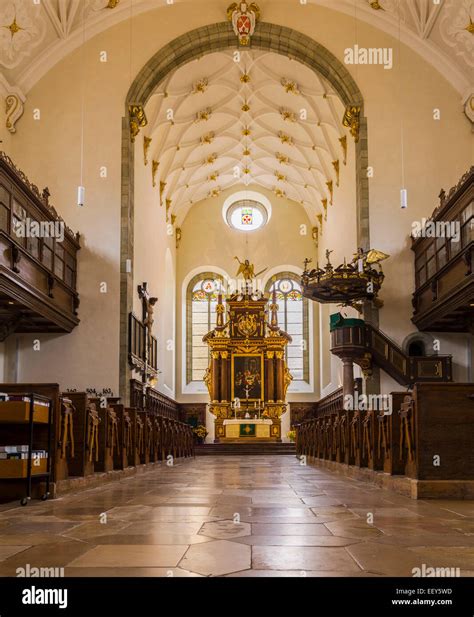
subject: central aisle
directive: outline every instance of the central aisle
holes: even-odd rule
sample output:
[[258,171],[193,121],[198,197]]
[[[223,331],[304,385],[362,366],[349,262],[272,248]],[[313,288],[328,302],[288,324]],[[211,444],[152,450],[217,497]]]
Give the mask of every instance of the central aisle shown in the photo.
[[[398,495],[312,467],[301,466],[294,456],[205,456],[178,462],[173,468],[164,466],[129,479],[48,502],[33,502],[27,507],[2,507],[0,514],[0,575],[15,575],[17,567],[65,567],[65,576],[220,576],[348,576],[381,575],[412,576],[412,569],[422,565],[461,568],[462,575],[474,575],[474,503],[457,501],[416,502]],[[373,514],[373,524],[368,524],[368,514]]]

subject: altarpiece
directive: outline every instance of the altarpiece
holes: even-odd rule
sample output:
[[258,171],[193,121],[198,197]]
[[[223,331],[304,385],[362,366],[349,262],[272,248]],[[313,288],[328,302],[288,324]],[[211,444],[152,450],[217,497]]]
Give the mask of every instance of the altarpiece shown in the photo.
[[286,393],[292,377],[286,363],[285,348],[291,341],[291,337],[279,328],[275,292],[269,297],[252,289],[250,278],[245,277],[245,284],[242,290],[225,298],[225,305],[222,293],[218,298],[216,327],[202,338],[210,347],[210,365],[206,370],[204,379],[210,395],[210,410],[215,416],[215,441],[281,441],[281,416],[286,410]]

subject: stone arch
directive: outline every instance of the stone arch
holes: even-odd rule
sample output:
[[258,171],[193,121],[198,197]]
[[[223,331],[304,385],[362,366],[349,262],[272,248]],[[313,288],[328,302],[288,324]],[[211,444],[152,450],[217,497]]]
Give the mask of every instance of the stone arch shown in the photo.
[[[122,121],[122,180],[121,203],[121,279],[120,312],[120,395],[125,402],[129,400],[130,370],[128,366],[128,336],[127,332],[128,314],[132,309],[134,285],[133,279],[134,159],[134,148],[130,138],[130,106],[145,106],[155,89],[170,72],[191,61],[204,55],[226,49],[238,49],[238,41],[229,22],[220,22],[192,30],[171,41],[156,53],[141,69],[128,91],[125,103],[125,115]],[[354,106],[360,107],[359,139],[356,145],[356,184],[357,230],[358,246],[369,249],[369,207],[368,180],[366,174],[368,153],[367,138],[367,124],[364,115],[364,103],[362,94],[346,67],[327,49],[306,35],[285,26],[260,21],[251,40],[251,48],[274,52],[298,61],[327,79],[339,95],[346,108]]]
[[425,355],[437,355],[437,351],[435,349],[435,337],[431,334],[424,332],[418,331],[412,333],[405,337],[402,343],[402,349],[406,355],[409,355],[410,345],[413,343],[421,343],[425,350]]
[[[156,88],[169,73],[192,60],[207,54],[237,47],[237,39],[229,22],[221,22],[189,31],[173,40],[156,53],[144,66],[138,74],[130,88],[126,100],[127,104],[140,104],[144,106]],[[278,53],[300,62],[326,78],[332,84],[345,105],[363,105],[363,97],[353,78],[343,64],[327,49],[306,35],[284,26],[263,22],[258,24],[251,40],[251,48]]]

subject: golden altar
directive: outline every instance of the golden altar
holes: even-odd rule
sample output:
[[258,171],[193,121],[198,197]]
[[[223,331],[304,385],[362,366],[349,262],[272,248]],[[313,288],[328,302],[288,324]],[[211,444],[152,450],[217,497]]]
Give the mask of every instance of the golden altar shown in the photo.
[[[276,293],[272,294],[271,300],[260,292],[254,292],[247,281],[242,291],[223,298],[222,294],[218,296],[216,327],[202,338],[210,346],[210,363],[204,377],[210,396],[210,412],[215,415],[215,442],[241,441],[281,441],[281,416],[286,410],[286,392],[292,378],[286,364],[285,349],[292,338],[278,327]],[[253,427],[248,430],[244,427]]]

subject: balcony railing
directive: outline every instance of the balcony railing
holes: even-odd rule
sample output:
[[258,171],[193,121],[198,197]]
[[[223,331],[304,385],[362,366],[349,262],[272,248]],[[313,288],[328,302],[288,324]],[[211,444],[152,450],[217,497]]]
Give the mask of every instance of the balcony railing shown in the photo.
[[425,233],[413,241],[412,249],[415,255],[415,292],[413,296],[414,315],[412,320],[420,330],[461,332],[468,331],[472,323],[472,304],[474,300],[474,276],[472,266],[472,252],[474,244],[474,168],[473,166],[447,194],[443,190],[440,195],[440,203],[429,221],[425,223]]
[[46,187],[41,193],[37,186],[31,183],[25,175],[4,152],[0,152],[0,322],[2,326],[1,339],[14,331],[22,333],[45,332],[69,332],[78,324],[77,311],[79,304],[77,289],[77,253],[80,248],[79,235],[72,232],[49,203],[50,193]]

